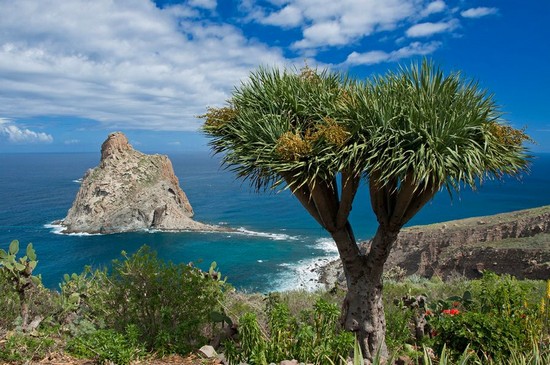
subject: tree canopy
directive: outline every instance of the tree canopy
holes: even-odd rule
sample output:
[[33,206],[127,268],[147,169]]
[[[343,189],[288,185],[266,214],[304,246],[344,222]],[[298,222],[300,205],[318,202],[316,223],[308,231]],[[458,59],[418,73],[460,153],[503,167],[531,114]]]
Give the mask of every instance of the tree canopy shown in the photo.
[[[363,81],[353,80],[335,72],[313,70],[307,67],[299,71],[260,68],[251,74],[248,80],[236,88],[226,106],[219,108],[210,108],[205,115],[204,131],[212,137],[211,144],[214,151],[223,154],[223,163],[235,171],[239,176],[250,180],[257,190],[287,186],[314,219],[330,233],[335,242],[342,261],[348,289],[344,303],[343,325],[349,330],[357,332],[363,355],[371,361],[377,351],[386,352],[384,336],[386,328],[382,299],[382,276],[384,265],[400,230],[443,186],[452,194],[464,185],[474,188],[485,179],[520,173],[527,168],[529,158],[524,143],[529,137],[523,132],[503,123],[500,110],[489,93],[481,89],[476,82],[466,80],[457,72],[446,75],[426,59],[421,65],[413,65]],[[366,252],[360,252],[348,219],[361,179],[368,181],[371,204],[380,225]]]

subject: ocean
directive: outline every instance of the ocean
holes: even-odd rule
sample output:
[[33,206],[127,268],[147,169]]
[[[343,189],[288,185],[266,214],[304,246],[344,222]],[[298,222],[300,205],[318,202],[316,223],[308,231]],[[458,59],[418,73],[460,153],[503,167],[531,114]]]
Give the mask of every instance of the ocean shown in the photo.
[[[65,273],[80,273],[87,264],[96,267],[108,266],[113,259],[121,258],[121,251],[134,252],[143,245],[149,245],[161,258],[175,262],[192,262],[206,270],[214,260],[227,280],[238,289],[253,292],[266,292],[300,288],[310,290],[318,287],[314,267],[337,257],[336,249],[328,234],[310,217],[288,191],[257,193],[245,182],[236,179],[232,172],[220,168],[220,159],[205,152],[169,154],[182,188],[186,193],[195,212],[195,219],[204,223],[221,224],[240,230],[234,233],[179,233],[141,232],[105,235],[63,235],[51,222],[64,218],[79,188],[79,180],[88,169],[96,166],[100,158],[99,153],[57,154],[0,154],[0,247],[6,249],[12,239],[18,239],[23,247],[31,241],[37,252],[39,263],[34,273],[40,274],[46,287],[57,288]],[[502,181],[489,181],[476,191],[465,189],[451,198],[446,191],[440,192],[408,225],[436,223],[448,220],[506,212],[550,204],[550,154],[537,154],[529,174],[519,178],[508,178]],[[363,240],[372,237],[376,229],[376,220],[371,210],[367,188],[362,186],[354,202],[351,220],[356,236]]]

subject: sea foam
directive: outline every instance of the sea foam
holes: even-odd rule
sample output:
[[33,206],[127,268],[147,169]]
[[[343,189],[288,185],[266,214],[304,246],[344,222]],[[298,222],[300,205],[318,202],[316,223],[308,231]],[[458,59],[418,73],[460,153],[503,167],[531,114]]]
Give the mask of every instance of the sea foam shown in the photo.
[[51,230],[51,233],[55,234],[73,236],[100,236],[104,234],[96,233],[77,232],[73,233],[64,233],[65,227],[59,224],[55,224],[51,223],[49,224],[45,224],[44,227]]

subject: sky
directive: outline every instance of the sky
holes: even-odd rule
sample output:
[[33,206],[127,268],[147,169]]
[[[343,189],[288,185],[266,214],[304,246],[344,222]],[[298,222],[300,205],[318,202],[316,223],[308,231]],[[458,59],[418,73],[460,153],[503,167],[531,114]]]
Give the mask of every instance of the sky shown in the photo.
[[123,131],[137,150],[167,153],[208,150],[207,139],[200,131],[201,119],[197,118],[210,106],[222,106],[232,92],[257,66],[300,68],[306,63],[311,67],[328,68],[362,79],[429,57],[445,71],[461,71],[465,77],[475,79],[494,96],[511,126],[525,129],[536,143],[529,147],[535,152],[550,152],[550,0],[453,0],[200,0],[178,1],[126,0],[0,0],[0,153],[37,152],[97,152],[110,131]]

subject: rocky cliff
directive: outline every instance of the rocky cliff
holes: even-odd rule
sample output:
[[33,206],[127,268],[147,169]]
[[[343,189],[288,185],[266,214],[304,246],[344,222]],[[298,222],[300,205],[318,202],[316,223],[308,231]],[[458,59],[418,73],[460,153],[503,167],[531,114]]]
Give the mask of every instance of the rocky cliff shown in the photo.
[[[408,227],[402,230],[385,266],[385,271],[398,269],[406,275],[414,274],[425,277],[438,276],[444,279],[458,275],[474,278],[480,276],[483,270],[490,270],[500,274],[509,273],[519,278],[546,279],[550,277],[550,205],[538,208],[530,209],[484,217],[471,218],[429,225]],[[336,277],[343,281],[341,265],[338,260],[321,269],[322,281],[332,285]],[[361,244],[362,251],[366,252],[369,247],[369,241]]]
[[59,222],[65,227],[64,233],[84,232],[91,233],[111,233],[133,231],[148,229],[169,230],[183,230],[206,231],[221,230],[221,228],[193,221],[193,210],[174,173],[170,160],[165,155],[147,155],[133,149],[124,134],[116,132],[109,135],[101,148],[101,160],[98,166],[87,171],[82,180],[81,187],[72,206],[69,210],[66,218]]

